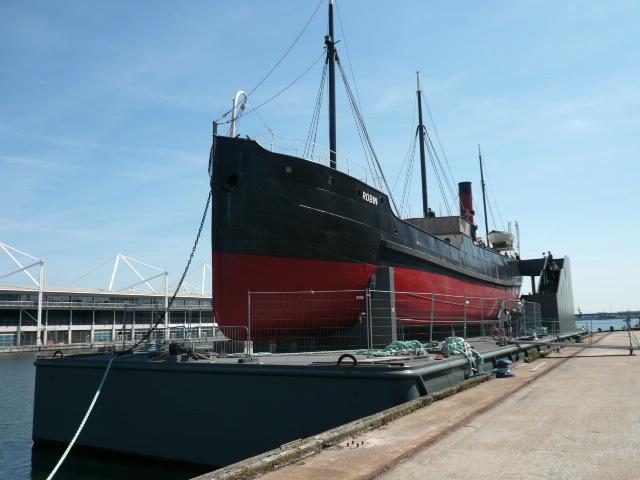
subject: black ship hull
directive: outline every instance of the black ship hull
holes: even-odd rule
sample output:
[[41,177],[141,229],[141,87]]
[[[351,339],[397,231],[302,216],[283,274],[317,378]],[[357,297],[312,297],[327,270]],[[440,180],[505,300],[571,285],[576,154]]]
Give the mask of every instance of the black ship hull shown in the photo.
[[[464,304],[468,321],[498,313],[502,299],[518,299],[521,282],[516,261],[477,244],[465,235],[459,246],[449,243],[397,217],[391,209],[387,195],[348,175],[315,162],[266,150],[254,141],[236,138],[216,137],[211,165],[213,200],[212,236],[214,275],[213,301],[216,318],[220,325],[247,326],[249,292],[272,292],[362,290],[369,287],[380,267],[394,267],[395,291],[423,294],[398,306],[398,321],[411,325],[420,321],[428,294],[448,295],[452,298],[442,318],[461,318]],[[337,302],[323,307],[338,314],[342,306]],[[358,320],[345,312],[344,321],[346,326]],[[312,321],[322,322],[322,316],[306,315]]]

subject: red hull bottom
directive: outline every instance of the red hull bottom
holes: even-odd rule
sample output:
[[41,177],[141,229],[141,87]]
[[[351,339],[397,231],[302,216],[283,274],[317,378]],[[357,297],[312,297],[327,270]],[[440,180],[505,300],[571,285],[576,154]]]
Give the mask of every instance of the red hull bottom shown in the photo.
[[[350,327],[360,321],[366,308],[362,291],[367,288],[373,274],[378,269],[376,265],[232,254],[214,253],[214,280],[213,305],[217,322],[222,326],[248,326],[251,315],[252,335],[255,339],[260,331],[299,327],[307,329],[333,327]],[[440,274],[400,268],[395,268],[396,309],[398,321],[405,325],[422,325],[429,322],[446,323],[461,321],[465,317],[469,323],[496,317],[503,299],[517,300],[519,289],[508,289]],[[299,292],[314,291],[315,295],[276,292]]]

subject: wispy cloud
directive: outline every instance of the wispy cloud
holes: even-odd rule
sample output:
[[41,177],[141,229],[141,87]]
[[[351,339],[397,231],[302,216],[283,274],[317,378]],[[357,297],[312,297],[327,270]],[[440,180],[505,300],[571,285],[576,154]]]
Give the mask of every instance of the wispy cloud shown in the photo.
[[588,120],[580,118],[573,118],[566,121],[565,124],[566,127],[571,130],[584,130],[588,128],[592,125],[592,122]]
[[49,143],[56,146],[66,148],[91,150],[101,148],[102,146],[101,144],[95,141],[86,138],[76,137],[48,137],[43,140]]
[[390,111],[393,111],[411,104],[415,93],[411,90],[401,90],[391,87],[385,89],[381,89],[373,99],[371,110],[378,114]]
[[52,170],[69,170],[78,168],[78,165],[72,162],[61,161],[56,159],[39,157],[25,156],[2,155],[0,158],[0,162],[4,163],[8,165],[32,169],[32,168]]

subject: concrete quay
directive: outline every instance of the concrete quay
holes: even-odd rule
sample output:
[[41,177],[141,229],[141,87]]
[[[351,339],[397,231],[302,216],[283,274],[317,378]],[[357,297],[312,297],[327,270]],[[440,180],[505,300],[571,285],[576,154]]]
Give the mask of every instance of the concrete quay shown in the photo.
[[[640,375],[637,370],[638,358],[621,350],[564,348],[532,363],[516,365],[513,378],[491,380],[422,408],[374,430],[357,435],[296,463],[262,475],[263,479],[366,479],[370,478],[403,479],[453,478],[460,479],[528,478],[573,479],[636,479],[640,468],[640,416],[637,404],[640,394]],[[600,338],[600,345],[624,346],[629,344],[627,332],[617,332]]]

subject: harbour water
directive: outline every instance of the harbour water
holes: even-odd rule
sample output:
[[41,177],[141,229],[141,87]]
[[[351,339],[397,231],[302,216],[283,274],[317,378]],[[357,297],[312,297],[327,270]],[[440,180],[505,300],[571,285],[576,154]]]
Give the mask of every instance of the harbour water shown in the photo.
[[[0,357],[0,479],[25,480],[46,478],[61,455],[63,449],[45,448],[32,448],[31,438],[35,373],[34,361],[36,353],[2,353]],[[147,459],[135,459],[78,450],[73,450],[59,471],[55,478],[60,480],[81,478],[91,480],[151,478],[165,480],[178,480],[190,478],[210,470],[210,467],[196,468],[190,466],[169,464]],[[151,419],[144,418],[144,410],[140,409],[140,421],[149,422],[149,432],[155,441],[162,441],[162,425]],[[126,435],[127,425],[122,425],[123,435]],[[169,442],[173,442],[177,439],[165,439]]]
[[[599,328],[603,331],[612,329],[617,330],[621,330],[626,329],[627,321],[626,319],[618,317],[613,317],[609,318],[602,318],[584,319],[576,318],[576,325],[578,328],[583,327],[590,331],[598,331]],[[639,319],[633,317],[630,321],[631,326],[633,327],[638,325]]]
[[30,478],[31,470],[31,434],[33,395],[35,376],[35,370],[32,364],[35,354],[26,353],[0,354],[0,477],[25,479]]

